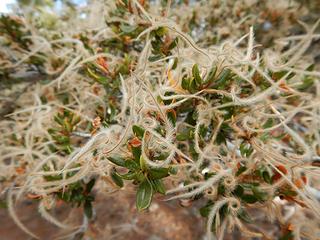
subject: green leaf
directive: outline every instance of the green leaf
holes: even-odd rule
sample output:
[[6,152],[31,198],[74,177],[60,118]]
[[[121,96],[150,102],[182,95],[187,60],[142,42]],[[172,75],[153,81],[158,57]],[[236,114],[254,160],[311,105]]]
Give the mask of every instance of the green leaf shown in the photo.
[[173,64],[171,69],[173,70],[176,69],[176,68],[178,64],[178,59],[179,58],[175,57],[174,62],[174,64]]
[[231,71],[230,69],[224,69],[219,75],[215,83],[215,86],[213,86],[217,89],[221,89],[222,90],[226,88],[227,84],[228,84],[230,79]]
[[131,150],[132,148],[132,153],[135,160],[135,161],[139,162],[140,161],[141,151],[141,146],[137,147],[134,147],[132,146]]
[[92,178],[94,179],[92,179],[87,183],[86,188],[86,192],[89,193],[90,193],[92,189],[94,186],[96,179]]
[[272,179],[268,171],[263,171],[262,176],[265,182],[269,183],[267,184],[272,184]]
[[178,172],[178,168],[176,167],[170,167],[169,169],[169,173],[172,175],[176,175]]
[[167,32],[167,29],[164,27],[160,27],[156,30],[155,31],[156,35],[160,37],[164,36]]
[[261,201],[265,201],[267,199],[268,195],[267,193],[263,192],[259,189],[258,188],[253,186],[252,189],[253,195],[255,196],[257,200]]
[[263,127],[264,129],[269,128],[271,128],[273,125],[273,121],[274,123],[273,118],[269,118],[263,125]]
[[213,66],[207,75],[205,81],[205,83],[210,83],[214,81],[215,76],[217,69],[217,67],[215,66]]
[[186,90],[190,89],[189,88],[190,83],[191,79],[185,76],[185,77],[182,78],[181,87]]
[[216,173],[214,172],[206,172],[204,175],[205,180],[207,180],[216,175]]
[[289,197],[294,197],[298,195],[296,191],[286,188],[287,189],[281,189],[281,194],[282,194]]
[[153,168],[149,170],[149,175],[151,179],[161,179],[166,177],[169,176],[169,168]]
[[151,56],[147,59],[151,62],[154,62],[161,59],[163,56],[161,54],[158,54],[156,55]]
[[242,142],[240,145],[240,151],[241,155],[245,157],[249,157],[253,151],[253,147],[252,149],[251,145],[247,145],[246,142]]
[[141,211],[148,208],[150,205],[152,200],[153,192],[152,186],[150,182],[147,179],[141,183],[138,188],[138,190],[136,194],[136,206],[139,211]]
[[219,210],[219,213],[221,217],[221,221],[222,220],[226,217],[229,212],[229,209],[228,204],[224,204]]
[[257,196],[246,194],[245,194],[241,196],[241,200],[247,203],[252,204],[257,202],[259,200],[255,197]]
[[154,160],[164,160],[168,158],[169,154],[170,153],[164,153],[160,154],[158,156],[158,154],[154,156],[153,157]]
[[169,120],[170,120],[174,127],[176,124],[176,116],[174,112],[173,111],[169,111],[168,113],[167,111],[167,116]]
[[309,76],[304,78],[302,83],[299,85],[297,87],[298,90],[302,91],[307,89],[313,85],[315,79]]
[[177,46],[178,41],[178,37],[176,37],[170,44],[168,48],[169,52],[170,51]]
[[244,166],[241,165],[236,173],[236,176],[239,176],[240,175],[248,169],[246,168],[248,167]]
[[218,193],[219,195],[223,195],[225,193],[225,189],[226,190],[224,185],[220,182],[218,186]]
[[145,131],[146,130],[141,127],[137,125],[133,125],[132,128],[132,129],[134,133],[138,138],[142,139]]
[[124,167],[126,166],[125,163],[126,161],[122,158],[118,156],[114,156],[112,157],[108,157],[108,160],[115,164],[116,165]]
[[136,178],[136,172],[130,171],[128,173],[122,174],[120,176],[122,179],[127,180],[132,180]]
[[189,92],[194,93],[196,91],[197,87],[196,81],[194,78],[190,80],[188,88]]
[[241,197],[242,196],[244,192],[244,188],[240,185],[237,185],[237,186],[233,192],[233,195],[234,193],[237,197]]
[[127,160],[125,162],[125,167],[130,170],[139,170],[140,168],[138,164],[138,163],[131,159]]
[[179,133],[178,135],[177,133],[176,140],[180,141],[184,141],[188,139],[189,137],[188,133]]
[[200,215],[203,217],[208,217],[213,205],[213,202],[211,201],[209,201],[205,206],[199,209]]
[[148,167],[143,157],[141,155],[140,158],[140,168],[145,171],[148,170]]
[[141,183],[142,182],[146,180],[146,177],[142,171],[138,171],[136,174],[136,180]]
[[284,235],[283,236],[278,239],[280,240],[292,240],[294,238],[294,234],[290,231]]
[[84,212],[85,214],[89,219],[92,218],[92,212],[93,214],[92,205],[91,201],[87,201],[89,200],[85,201],[84,206]]
[[127,24],[121,24],[120,26],[120,30],[125,33],[130,33],[136,30],[137,27],[135,26],[125,25]]
[[122,180],[121,176],[117,173],[115,169],[112,169],[111,173],[111,177],[114,183],[121,188],[124,186],[123,180]]
[[198,66],[198,64],[194,64],[196,65],[193,65],[192,72],[192,74],[196,82],[196,83],[198,86],[202,84],[202,80],[200,74]]
[[54,121],[58,123],[58,124],[62,126],[64,122],[63,121],[62,116],[60,116],[59,114],[54,116]]
[[153,186],[154,190],[162,194],[165,194],[166,190],[165,191],[165,187],[162,180],[160,179],[155,179],[151,181],[151,182]]
[[250,215],[242,208],[238,211],[238,217],[242,220],[247,223],[252,223],[253,221]]

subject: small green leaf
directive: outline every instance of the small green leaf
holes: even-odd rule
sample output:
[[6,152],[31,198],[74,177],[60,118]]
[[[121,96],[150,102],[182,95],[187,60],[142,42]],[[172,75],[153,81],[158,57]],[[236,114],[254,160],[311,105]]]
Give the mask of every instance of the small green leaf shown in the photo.
[[137,27],[136,26],[132,26],[124,24],[121,24],[120,26],[120,30],[124,33],[130,33],[136,30]]
[[166,177],[169,176],[169,168],[153,168],[149,170],[149,175],[151,179],[161,179]]
[[174,127],[176,124],[176,113],[175,115],[174,111],[169,111],[168,113],[167,111],[167,116],[169,120],[170,120]]
[[230,79],[231,71],[230,69],[224,69],[219,75],[215,82],[214,88],[218,89],[222,89],[221,90],[226,88],[227,84],[228,84]]
[[199,209],[200,215],[203,217],[208,217],[213,205],[213,202],[209,201],[205,206]]
[[268,171],[263,171],[262,176],[265,182],[269,183],[267,184],[272,184],[272,179]]
[[298,90],[302,91],[307,89],[313,85],[315,78],[308,76],[304,78],[302,83],[299,85],[297,87]]
[[193,79],[191,79],[189,83],[188,90],[192,93],[194,93],[196,91],[197,87],[196,81],[193,77]]
[[135,161],[139,162],[141,154],[141,146],[137,147],[134,147],[132,146],[131,150],[132,148],[132,153],[135,160]]
[[143,157],[141,155],[140,158],[140,168],[145,171],[148,170],[148,167]]
[[164,153],[157,155],[153,156],[153,159],[156,160],[164,160],[168,158],[169,154],[170,153]]
[[257,196],[246,194],[245,194],[241,196],[241,200],[242,200],[247,203],[252,204],[257,202],[259,200],[255,197]]
[[62,116],[60,116],[59,114],[54,116],[54,121],[58,123],[58,124],[62,126],[64,122],[63,121]]
[[290,231],[284,235],[283,236],[278,239],[280,240],[292,240],[294,238],[294,234]]
[[267,193],[263,192],[256,187],[253,186],[252,188],[252,192],[254,196],[255,196],[257,200],[261,201],[265,201],[266,200],[268,196]]
[[247,223],[252,223],[253,221],[250,215],[242,208],[238,211],[238,217],[242,220]]
[[182,133],[178,134],[177,133],[176,140],[180,141],[184,141],[188,139],[190,137],[186,134]]
[[122,158],[118,156],[114,156],[112,157],[108,157],[108,160],[115,164],[116,165],[124,167],[126,166],[125,163],[126,161]]
[[150,182],[147,179],[141,183],[138,188],[136,195],[136,206],[139,211],[141,211],[148,208],[150,205],[152,200],[153,192],[152,186]]
[[272,127],[274,122],[273,119],[274,118],[269,118],[263,125],[263,127],[264,129]]
[[294,197],[298,195],[296,191],[286,188],[287,189],[281,189],[281,194],[282,194],[289,197]]
[[221,221],[222,220],[226,217],[229,212],[229,209],[228,204],[224,204],[219,210],[219,213],[221,217]]
[[85,201],[84,206],[84,212],[85,214],[89,219],[92,218],[92,212],[93,214],[92,205],[91,201],[87,201],[89,200]]
[[131,180],[135,179],[136,175],[136,172],[130,171],[129,172],[124,174],[120,174],[120,177],[125,180]]
[[94,179],[92,179],[87,183],[86,188],[86,192],[89,193],[90,193],[92,189],[94,186],[96,179],[92,178]]
[[158,54],[156,55],[151,56],[147,59],[151,62],[154,62],[161,59],[163,56],[161,54]]
[[167,32],[167,29],[164,27],[160,27],[156,30],[155,31],[156,35],[160,37],[164,36]]
[[171,69],[173,70],[176,69],[176,68],[178,64],[178,59],[179,58],[175,57],[174,62],[174,64],[173,64]]
[[141,183],[142,182],[146,180],[146,177],[142,171],[138,171],[136,174],[136,180]]
[[225,193],[225,189],[226,190],[224,185],[220,182],[218,186],[218,193],[219,195],[223,195]]
[[191,79],[185,76],[185,77],[182,78],[181,87],[186,90],[189,90],[189,87]]
[[196,82],[196,83],[198,86],[202,84],[202,80],[200,74],[198,66],[198,64],[194,64],[196,65],[193,65],[192,72],[192,74]]
[[240,185],[237,185],[237,186],[233,192],[237,197],[241,197],[242,196],[244,192],[244,188]]
[[144,129],[141,127],[137,125],[134,125],[133,124],[132,129],[134,133],[138,138],[142,139],[143,135],[144,135],[145,129]]
[[251,145],[247,145],[246,142],[242,142],[240,145],[240,151],[241,155],[245,157],[249,157],[253,151],[253,147],[252,149]]
[[205,180],[207,180],[216,175],[216,173],[214,172],[206,172],[204,175]]
[[137,170],[141,168],[139,166],[138,163],[131,159],[127,160],[125,162],[125,167],[130,170]]
[[169,169],[169,173],[172,175],[176,175],[178,172],[178,168],[176,167],[170,167]]
[[217,67],[215,66],[213,66],[207,75],[205,81],[205,83],[210,83],[214,81],[215,76],[217,69]]
[[168,48],[169,52],[170,51],[177,46],[178,41],[178,37],[176,37],[170,44]]
[[248,169],[246,168],[248,167],[244,166],[241,165],[236,173],[236,176],[239,176],[240,175]]
[[121,188],[124,186],[123,179],[122,181],[121,175],[118,174],[115,169],[112,169],[111,173],[111,177],[114,183]]
[[165,191],[165,187],[162,180],[160,179],[154,179],[156,180],[152,180],[151,182],[153,186],[154,190],[162,194],[165,194],[166,190]]

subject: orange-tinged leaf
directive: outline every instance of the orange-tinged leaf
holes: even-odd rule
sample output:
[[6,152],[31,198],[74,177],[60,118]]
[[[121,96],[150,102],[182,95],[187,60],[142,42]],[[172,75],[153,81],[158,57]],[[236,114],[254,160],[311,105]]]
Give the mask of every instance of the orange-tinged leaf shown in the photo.
[[103,57],[98,57],[97,59],[97,63],[103,68],[108,71],[108,65],[106,61]]
[[292,231],[294,230],[294,228],[293,224],[288,224],[287,230]]
[[27,193],[27,198],[32,199],[41,199],[42,197],[42,196],[37,194],[33,194],[29,193],[28,195]]
[[129,144],[134,147],[137,147],[141,146],[141,141],[138,137],[134,137],[133,139],[129,141]]
[[172,76],[172,74],[170,70],[168,70],[167,75],[170,86],[174,88],[177,92],[181,93],[185,92],[177,83]]
[[303,188],[304,183],[303,182],[301,179],[296,179],[295,178],[294,183],[299,189]]
[[[278,171],[274,170],[274,174],[272,178],[272,180],[273,182],[279,180],[282,176]],[[285,166],[281,165],[279,165],[275,167],[277,168],[277,169],[285,175],[288,173],[287,168],[286,170]]]
[[306,183],[307,185],[307,177],[306,176],[302,176],[301,179],[305,185]]
[[16,167],[15,169],[16,173],[20,174],[24,174],[25,173],[25,169],[21,167]]

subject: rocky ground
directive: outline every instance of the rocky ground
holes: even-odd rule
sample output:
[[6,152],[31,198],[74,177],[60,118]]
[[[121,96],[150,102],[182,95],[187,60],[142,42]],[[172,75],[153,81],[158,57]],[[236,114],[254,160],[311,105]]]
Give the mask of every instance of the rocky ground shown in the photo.
[[[137,240],[173,240],[189,240],[200,239],[203,234],[204,224],[204,220],[191,208],[180,207],[177,202],[173,203],[169,203],[159,200],[154,201],[151,207],[148,211],[141,213],[137,212],[135,206],[135,199],[133,195],[131,196],[121,192],[118,192],[106,198],[98,196],[95,206],[96,215],[93,221],[89,225],[89,229],[84,236],[80,234],[75,238],[94,239],[113,239],[120,240],[124,239]],[[38,235],[41,239],[53,239],[64,234],[62,230],[43,219],[37,211],[37,204],[33,201],[25,201],[16,206],[18,215],[23,223],[33,232]],[[28,236],[16,226],[12,219],[9,217],[6,209],[0,209],[0,235],[2,240],[24,239],[28,239]],[[67,209],[63,205],[53,214],[59,219],[64,219],[70,213],[69,221],[72,221],[74,225],[81,222],[81,209]]]

